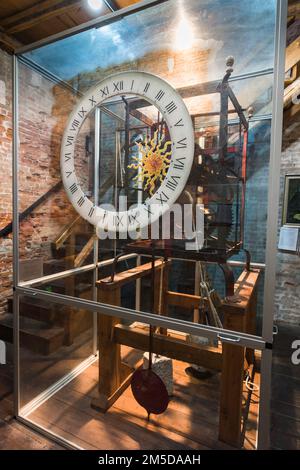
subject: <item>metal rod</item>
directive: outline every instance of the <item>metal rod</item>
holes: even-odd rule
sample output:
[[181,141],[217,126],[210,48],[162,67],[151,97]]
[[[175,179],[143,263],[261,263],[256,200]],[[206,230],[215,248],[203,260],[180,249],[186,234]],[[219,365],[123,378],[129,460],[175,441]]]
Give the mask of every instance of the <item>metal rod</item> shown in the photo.
[[66,277],[82,273],[87,272],[95,268],[95,264],[91,264],[83,266],[75,268],[74,268],[56,273],[27,281],[21,282],[19,284],[20,287],[29,287],[33,286],[37,284],[42,284],[56,280],[66,278]]
[[[99,172],[100,168],[100,154],[101,124],[101,109],[97,106],[95,114],[95,131],[94,154],[94,179],[93,183],[94,187],[94,203],[97,207],[99,204],[99,180],[100,176]],[[94,241],[94,247],[93,260],[95,266],[93,270],[93,285],[92,289],[93,295],[93,300],[96,301],[98,300],[98,294],[96,284],[97,279],[98,281],[98,270],[99,248],[99,241],[96,237]],[[97,312],[93,312],[93,353],[95,354],[98,348],[98,316]]]
[[89,300],[71,297],[63,294],[53,293],[43,291],[33,288],[25,288],[17,287],[16,290],[21,295],[32,296],[46,301],[69,306],[74,308],[85,309],[91,311],[96,311],[102,314],[116,317],[132,321],[138,321],[153,325],[188,333],[194,335],[198,335],[205,336],[209,338],[217,339],[217,335],[221,332],[233,336],[240,337],[242,346],[249,347],[261,350],[265,348],[265,342],[258,336],[230,330],[226,330],[206,325],[197,324],[184,320],[162,316],[146,312],[138,311],[131,309],[99,303]]
[[[262,332],[263,339],[267,342],[273,343],[273,323],[277,252],[277,239],[278,215],[280,188],[280,169],[282,137],[284,84],[285,66],[286,28],[286,23],[288,3],[287,0],[277,0],[275,35],[275,58],[273,92],[272,124],[271,131],[271,146],[269,171],[267,224],[266,259],[266,266],[264,288],[263,323]],[[261,392],[259,412],[258,448],[267,449],[270,447],[270,412],[271,390],[271,374],[272,352],[270,351],[263,355],[261,381]]]
[[15,289],[19,282],[19,218],[18,189],[18,148],[19,144],[18,133],[18,59],[14,54],[13,59],[13,140],[12,146],[13,156],[12,168],[13,186],[13,220],[12,224],[13,230],[13,288],[14,292],[13,297],[13,327],[14,349],[14,410],[16,416],[18,414],[20,405],[20,377],[19,324],[19,298],[15,291]]

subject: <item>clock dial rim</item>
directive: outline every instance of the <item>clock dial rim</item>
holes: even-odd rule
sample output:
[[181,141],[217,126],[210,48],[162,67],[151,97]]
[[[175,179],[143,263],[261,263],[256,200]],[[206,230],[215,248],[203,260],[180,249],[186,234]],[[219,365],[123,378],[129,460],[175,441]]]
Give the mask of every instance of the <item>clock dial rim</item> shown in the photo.
[[[140,230],[156,220],[174,204],[185,187],[192,165],[194,157],[194,132],[192,120],[185,104],[178,92],[165,80],[151,73],[139,71],[125,71],[110,75],[95,85],[87,91],[74,108],[68,120],[63,136],[61,150],[61,170],[63,183],[69,199],[75,209],[84,219],[97,226],[100,230],[124,232]],[[85,196],[80,186],[76,175],[74,158],[76,143],[76,138],[83,124],[89,115],[107,99],[122,95],[125,96],[132,95],[143,98],[156,107],[164,117],[170,133],[172,144],[171,162],[166,175],[158,190],[143,203],[127,211],[108,211],[98,206],[94,206],[93,202]],[[137,81],[138,86],[134,85],[132,89],[124,88],[124,80]],[[104,87],[123,83],[122,90],[115,89],[112,93]],[[148,83],[150,84],[146,92],[142,92],[141,88]],[[152,95],[152,89],[159,90],[154,99]],[[163,98],[155,100],[159,94],[163,92]],[[87,108],[91,102],[90,110]],[[151,89],[151,94],[147,92]],[[102,92],[102,97],[98,96]]]

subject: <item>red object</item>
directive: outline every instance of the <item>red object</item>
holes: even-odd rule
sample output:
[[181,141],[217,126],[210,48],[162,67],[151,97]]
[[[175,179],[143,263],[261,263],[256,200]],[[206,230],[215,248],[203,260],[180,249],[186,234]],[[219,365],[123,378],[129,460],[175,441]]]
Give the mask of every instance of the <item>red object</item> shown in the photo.
[[165,385],[159,376],[150,369],[139,369],[132,375],[131,387],[134,397],[139,404],[148,411],[148,416],[151,414],[161,414],[167,409],[169,401],[168,393]]

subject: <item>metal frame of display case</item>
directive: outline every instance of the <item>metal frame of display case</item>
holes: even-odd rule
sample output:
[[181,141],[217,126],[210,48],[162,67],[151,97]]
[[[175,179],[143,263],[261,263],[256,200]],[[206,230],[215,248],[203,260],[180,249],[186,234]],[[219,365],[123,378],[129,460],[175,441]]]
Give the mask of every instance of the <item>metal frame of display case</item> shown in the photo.
[[[128,309],[106,305],[96,302],[96,297],[91,301],[38,290],[35,286],[45,278],[19,283],[19,216],[18,193],[18,64],[22,54],[59,40],[95,27],[97,28],[111,23],[132,14],[169,1],[170,0],[147,0],[124,9],[114,12],[53,36],[18,49],[13,58],[13,248],[14,332],[15,384],[15,414],[18,419],[43,434],[70,448],[78,448],[75,444],[71,443],[54,433],[31,421],[28,417],[29,413],[75,377],[97,358],[95,348],[93,357],[88,358],[76,368],[47,390],[24,408],[20,410],[20,378],[19,323],[19,300],[23,295],[30,296],[58,304],[81,308],[91,311],[94,316],[94,325],[96,329],[97,312],[104,314],[172,329],[219,340],[226,343],[262,350],[260,409],[257,447],[261,449],[269,447],[272,346],[273,336],[273,314],[277,241],[277,222],[279,191],[282,121],[282,109],[284,74],[284,60],[287,5],[287,0],[277,0],[275,43],[275,53],[272,114],[264,119],[272,118],[270,163],[269,170],[267,236],[264,293],[263,328],[261,337],[243,333],[239,333],[179,320]],[[95,281],[99,266],[103,263],[111,263],[112,260],[98,263],[97,247],[95,242],[94,264],[52,275],[52,279],[57,279],[93,269]],[[269,70],[245,75],[244,79],[273,72]],[[96,171],[94,184],[98,185]],[[239,262],[231,262],[236,265],[244,265]],[[97,336],[94,335],[94,348]],[[259,266],[253,263],[252,267]],[[264,264],[258,264],[263,268]]]

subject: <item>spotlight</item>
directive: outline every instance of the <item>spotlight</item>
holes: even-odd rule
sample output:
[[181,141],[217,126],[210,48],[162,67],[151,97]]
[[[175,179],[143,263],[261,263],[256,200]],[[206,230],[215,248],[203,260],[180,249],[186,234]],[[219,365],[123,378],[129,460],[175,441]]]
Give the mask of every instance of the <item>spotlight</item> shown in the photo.
[[94,10],[100,10],[103,6],[103,0],[87,0],[87,2],[90,8]]
[[182,14],[181,18],[177,26],[175,37],[174,46],[176,50],[181,51],[188,49],[192,47],[195,39],[193,27],[190,21]]

